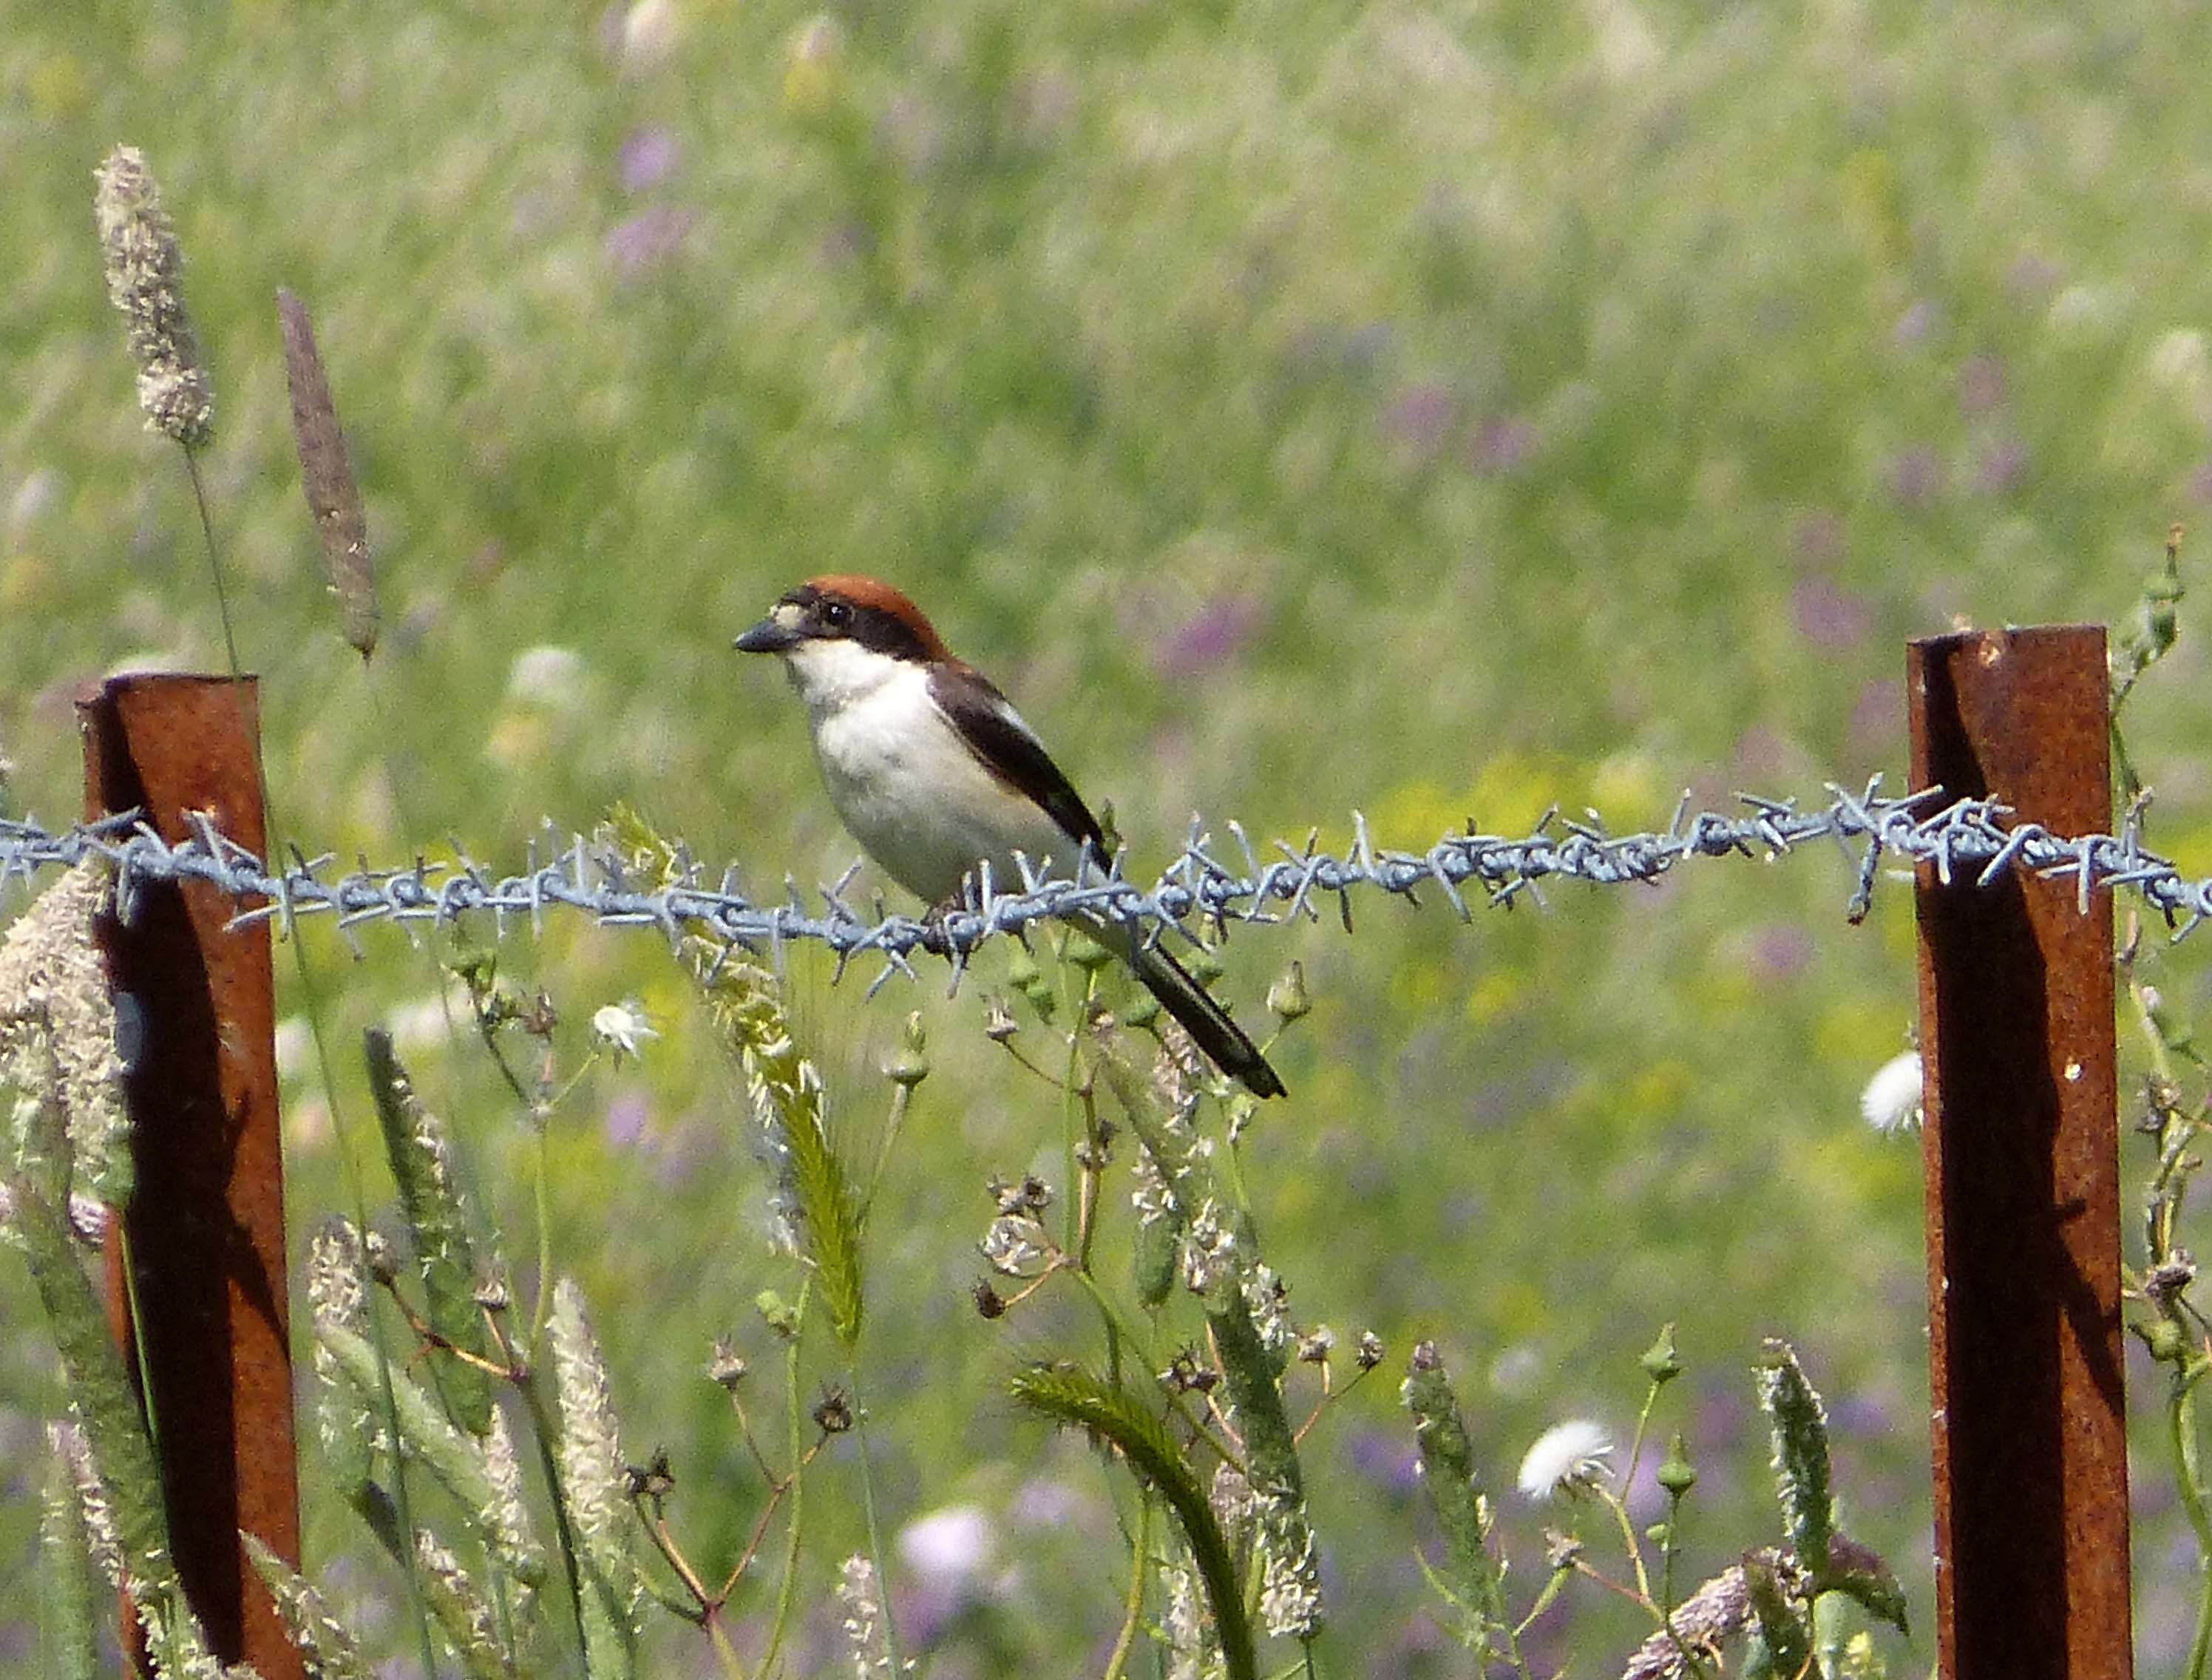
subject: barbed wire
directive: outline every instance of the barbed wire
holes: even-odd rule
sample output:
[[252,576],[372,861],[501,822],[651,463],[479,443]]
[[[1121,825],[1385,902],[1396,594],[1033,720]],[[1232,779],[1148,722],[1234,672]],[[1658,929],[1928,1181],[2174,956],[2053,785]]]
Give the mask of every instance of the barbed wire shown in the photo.
[[1856,870],[1845,913],[1855,924],[1867,915],[1883,857],[1934,866],[1939,879],[1989,885],[2012,873],[2075,880],[2084,913],[2099,888],[2130,887],[2167,918],[2178,940],[2212,916],[2212,880],[2192,880],[2143,846],[2132,820],[2118,833],[2062,837],[2035,824],[2012,825],[2008,807],[1972,798],[1938,807],[1940,788],[1885,798],[1877,776],[1858,794],[1830,783],[1825,807],[1738,794],[1741,813],[1692,813],[1686,792],[1665,831],[1612,835],[1594,813],[1579,821],[1549,813],[1525,837],[1448,833],[1422,853],[1377,849],[1357,812],[1352,848],[1341,857],[1319,849],[1317,829],[1299,847],[1278,840],[1265,858],[1236,822],[1224,825],[1234,851],[1224,850],[1194,818],[1182,853],[1149,888],[1125,877],[1121,859],[1079,880],[1040,878],[1024,865],[1018,885],[994,883],[986,870],[961,906],[922,917],[886,911],[878,898],[865,914],[848,899],[860,866],[809,897],[787,879],[781,903],[756,899],[739,890],[734,867],[709,887],[703,867],[680,852],[672,863],[627,855],[606,832],[533,843],[526,870],[498,875],[467,856],[332,873],[333,857],[299,855],[279,873],[196,813],[185,841],[167,843],[134,812],[52,832],[29,820],[0,819],[0,885],[97,855],[115,867],[119,913],[128,919],[146,884],[207,882],[241,904],[232,926],[328,913],[346,933],[369,921],[453,922],[475,914],[541,924],[549,908],[586,913],[605,926],[656,926],[673,941],[696,932],[730,949],[781,953],[788,942],[821,941],[845,965],[871,953],[884,960],[871,994],[921,949],[948,958],[957,982],[970,955],[987,940],[1077,911],[1106,918],[1156,941],[1194,918],[1214,928],[1318,917],[1318,902],[1333,897],[1349,930],[1355,892],[1375,890],[1413,902],[1431,887],[1467,920],[1471,893],[1500,908],[1555,880],[1604,886],[1656,883],[1686,860],[1731,856],[1780,859],[1820,840],[1835,842]]

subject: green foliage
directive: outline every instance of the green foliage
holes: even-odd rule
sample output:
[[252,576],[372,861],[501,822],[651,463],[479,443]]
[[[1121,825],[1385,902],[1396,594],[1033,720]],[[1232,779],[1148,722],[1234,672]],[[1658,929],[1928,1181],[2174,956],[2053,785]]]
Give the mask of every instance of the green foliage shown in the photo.
[[1010,1391],[1018,1403],[1056,1424],[1076,1427],[1117,1452],[1138,1476],[1161,1494],[1175,1516],[1204,1584],[1231,1680],[1254,1680],[1256,1671],[1252,1638],[1236,1572],[1218,1524],[1194,1473],[1163,1421],[1119,1385],[1066,1367],[1036,1366],[1018,1372],[1010,1380]]
[[1834,1531],[1826,1409],[1807,1379],[1793,1348],[1778,1339],[1769,1339],[1764,1345],[1759,1372],[1759,1397],[1771,1425],[1777,1482],[1790,1550],[1818,1580],[1828,1570],[1830,1543]]
[[865,1304],[860,1202],[827,1132],[820,1074],[799,1053],[772,977],[746,963],[730,961],[701,975],[708,1008],[726,1045],[737,1056],[752,1087],[756,1106],[770,1127],[798,1227],[835,1330],[848,1349],[859,1340]]
[[[405,1452],[428,1469],[459,1503],[481,1542],[500,1556],[501,1564],[520,1582],[534,1588],[546,1581],[546,1561],[529,1537],[503,1519],[509,1497],[486,1464],[487,1443],[454,1427],[434,1396],[399,1369],[390,1371],[391,1388]],[[335,1324],[318,1329],[318,1343],[330,1351],[362,1409],[375,1404],[379,1395],[377,1354],[367,1339]]]
[[779,1104],[789,1149],[793,1196],[820,1281],[823,1298],[839,1339],[850,1348],[860,1336],[865,1298],[859,1208],[842,1162],[828,1140],[817,1089],[817,1101]]
[[[689,946],[690,965],[722,1042],[744,1068],[757,1112],[771,1134],[795,1220],[837,1335],[849,1349],[858,1342],[864,1312],[861,1227],[864,1206],[829,1135],[821,1073],[799,1050],[795,1031],[773,975],[701,940]],[[637,811],[619,802],[611,810],[608,828],[617,841],[641,867],[656,871],[664,887],[686,880],[682,852]],[[916,1042],[893,1079],[903,1087],[918,1082],[927,1069]]]
[[372,1680],[373,1672],[348,1630],[329,1615],[319,1592],[258,1538],[248,1533],[241,1537],[250,1562],[269,1592],[295,1643],[301,1648],[310,1680]]
[[2131,813],[2146,791],[2142,778],[2130,753],[2120,725],[2120,715],[2137,685],[2151,668],[2172,652],[2179,634],[2179,605],[2186,593],[2179,563],[2185,528],[2177,523],[2169,532],[2161,566],[2145,580],[2133,623],[2122,632],[2110,653],[2112,693],[2112,743],[2116,805],[2124,814]]
[[1248,1476],[1255,1490],[1272,1500],[1295,1505],[1304,1497],[1296,1444],[1279,1383],[1283,1362],[1264,1345],[1243,1290],[1224,1292],[1220,1306],[1210,1307],[1206,1319],[1215,1340],[1225,1389],[1237,1417],[1248,1459]]
[[70,1400],[78,1413],[110,1511],[112,1531],[126,1569],[166,1591],[175,1589],[159,1473],[139,1403],[108,1328],[105,1310],[72,1246],[67,1218],[37,1190],[20,1179],[9,1184],[9,1233],[26,1258],[45,1311],[46,1324],[66,1376]]
[[1909,1606],[1904,1590],[1888,1565],[1869,1549],[1844,1535],[1836,1535],[1831,1542],[1828,1566],[1819,1582],[1820,1590],[1838,1593],[1856,1604],[1863,1611],[1895,1628],[1900,1634],[1910,1634]]
[[1488,1659],[1493,1624],[1504,1620],[1501,1572],[1488,1547],[1490,1525],[1470,1440],[1443,1360],[1431,1342],[1416,1347],[1400,1395],[1413,1419],[1426,1494],[1444,1543],[1447,1562],[1438,1586],[1461,1614],[1468,1642],[1478,1665]]
[[1812,1660],[1812,1629],[1806,1605],[1784,1588],[1775,1558],[1759,1552],[1747,1553],[1741,1567],[1754,1624],[1747,1638],[1744,1671],[1747,1680],[1791,1680],[1809,1671]]
[[[50,1452],[40,1526],[40,1654],[43,1672],[56,1680],[94,1680],[100,1671],[96,1633],[100,1619],[95,1599],[91,1537],[67,1459],[58,1449]],[[50,1444],[58,1448],[50,1430]]]
[[586,1315],[580,1292],[564,1279],[555,1290],[548,1330],[559,1410],[558,1448],[562,1500],[574,1547],[573,1568],[583,1631],[585,1668],[593,1680],[612,1680],[637,1672],[636,1610],[644,1588],[635,1558],[628,1503],[628,1472],[620,1447],[603,1351]]
[[28,1263],[66,1379],[70,1400],[82,1424],[88,1449],[87,1476],[97,1482],[101,1546],[110,1556],[118,1586],[127,1584],[152,1656],[161,1672],[183,1676],[195,1671],[190,1665],[208,1662],[205,1638],[185,1597],[171,1550],[161,1479],[145,1420],[116,1346],[109,1337],[105,1312],[74,1251],[66,1216],[25,1178],[8,1182],[8,1231]]
[[[1833,1608],[1844,1601],[1906,1633],[1905,1602],[1893,1574],[1875,1551],[1836,1532],[1826,1450],[1824,1406],[1786,1343],[1770,1339],[1758,1371],[1759,1391],[1777,1436],[1777,1457],[1789,1464],[1778,1488],[1791,1545],[1753,1547],[1679,1599],[1674,1586],[1689,1495],[1700,1480],[1678,1430],[1655,1477],[1668,1500],[1666,1517],[1638,1533],[1627,1506],[1656,1404],[1684,1371],[1669,1325],[1638,1360],[1649,1385],[1626,1467],[1615,1475],[1604,1462],[1611,1449],[1589,1424],[1565,1425],[1532,1451],[1522,1473],[1523,1492],[1547,1494],[1571,1518],[1595,1507],[1609,1519],[1625,1554],[1626,1578],[1611,1577],[1593,1561],[1579,1526],[1546,1536],[1552,1575],[1518,1620],[1504,1604],[1505,1561],[1492,1557],[1491,1514],[1475,1488],[1456,1409],[1433,1346],[1418,1347],[1403,1393],[1413,1415],[1432,1500],[1447,1540],[1449,1570],[1423,1569],[1453,1611],[1457,1634],[1481,1659],[1506,1660],[1526,1680],[1531,1671],[1520,1637],[1560,1599],[1571,1579],[1588,1576],[1646,1610],[1657,1627],[1628,1657],[1622,1680],[1677,1680],[1712,1672],[1740,1643],[1741,1673],[1750,1680],[1838,1680],[1883,1672],[1880,1658],[1863,1638],[1847,1639]],[[1550,1443],[1570,1441],[1578,1458],[1550,1457]],[[1659,1548],[1656,1582],[1645,1558],[1646,1542]],[[1796,1549],[1807,1535],[1819,1543],[1817,1559]]]
[[1141,1223],[1133,1238],[1131,1256],[1131,1287],[1140,1305],[1153,1309],[1164,1305],[1175,1287],[1180,1247],[1187,1221],[1179,1199],[1163,1206],[1155,1216]]
[[[418,1099],[386,1032],[372,1028],[363,1034],[369,1081],[391,1169],[407,1220],[432,1331],[447,1345],[480,1361],[489,1354],[481,1310],[476,1300],[479,1269],[467,1212],[443,1125]],[[441,1365],[438,1380],[463,1427],[480,1437],[489,1428],[490,1385],[479,1367],[458,1360]]]
[[[418,1534],[416,1549],[417,1578],[422,1581],[427,1601],[442,1632],[471,1680],[513,1680],[517,1671],[508,1662],[495,1631],[492,1610],[453,1556],[426,1532]],[[586,1668],[590,1673],[632,1671]]]

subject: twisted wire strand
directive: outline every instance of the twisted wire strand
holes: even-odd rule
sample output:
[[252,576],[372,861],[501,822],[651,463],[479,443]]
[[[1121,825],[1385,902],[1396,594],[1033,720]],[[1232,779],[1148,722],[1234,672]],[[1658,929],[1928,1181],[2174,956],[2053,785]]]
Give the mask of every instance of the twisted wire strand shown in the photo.
[[114,866],[119,914],[128,920],[146,884],[191,880],[210,884],[240,904],[232,927],[273,919],[289,934],[298,917],[329,914],[346,934],[370,921],[452,922],[475,912],[541,925],[549,907],[588,914],[604,926],[653,925],[673,941],[690,931],[732,948],[781,953],[789,941],[821,941],[845,965],[869,953],[883,960],[871,994],[921,949],[949,958],[956,983],[969,956],[987,940],[1078,910],[1102,914],[1155,940],[1193,917],[1213,926],[1318,917],[1318,900],[1333,897],[1349,930],[1355,893],[1374,890],[1413,901],[1432,886],[1462,919],[1472,919],[1471,898],[1501,907],[1556,879],[1604,886],[1656,882],[1685,860],[1730,856],[1778,859],[1824,839],[1858,855],[1846,914],[1854,923],[1866,916],[1882,858],[1933,866],[1939,880],[1988,885],[2011,873],[2074,880],[2084,913],[2098,889],[2128,887],[2166,916],[2178,940],[2212,916],[2212,880],[2191,880],[2144,846],[2132,820],[2117,835],[2057,836],[1989,800],[1942,800],[1940,788],[1885,798],[1877,776],[1858,794],[1830,783],[1823,807],[1740,794],[1741,813],[1691,812],[1686,793],[1663,831],[1612,835],[1596,816],[1564,820],[1553,811],[1523,837],[1449,832],[1422,853],[1377,849],[1357,812],[1351,849],[1342,857],[1318,849],[1316,829],[1300,847],[1278,839],[1265,855],[1233,821],[1224,849],[1194,818],[1182,852],[1149,888],[1124,876],[1121,858],[1078,880],[1040,878],[1024,864],[1018,884],[975,880],[963,905],[925,917],[856,909],[848,898],[858,866],[810,898],[787,878],[781,903],[749,897],[731,868],[712,886],[697,862],[680,856],[673,885],[641,884],[641,871],[605,837],[541,836],[524,872],[498,875],[467,855],[332,873],[333,858],[297,855],[279,873],[194,813],[183,843],[167,843],[133,812],[52,832],[32,820],[0,819],[0,885],[99,855]]

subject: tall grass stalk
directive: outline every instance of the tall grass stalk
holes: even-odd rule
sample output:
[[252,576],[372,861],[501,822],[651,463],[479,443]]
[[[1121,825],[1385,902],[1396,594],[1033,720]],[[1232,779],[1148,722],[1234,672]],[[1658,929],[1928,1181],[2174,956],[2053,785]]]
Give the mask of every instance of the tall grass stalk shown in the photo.
[[[174,439],[182,454],[202,533],[230,675],[252,752],[268,855],[281,856],[283,825],[270,793],[258,728],[244,701],[243,673],[221,552],[198,454],[212,431],[211,387],[185,313],[179,287],[182,263],[179,247],[143,160],[133,149],[118,148],[100,167],[95,205],[112,298],[125,315],[132,350],[140,367],[139,393],[152,426]],[[316,1056],[361,1230],[368,1230],[367,1197],[345,1118],[325,1030],[325,1009],[307,963],[302,942],[295,928],[290,942]],[[412,1569],[404,1571],[425,1677],[436,1673],[429,1610]],[[389,1440],[398,1440],[396,1403],[389,1381],[388,1355],[380,1335],[376,1342]],[[404,1462],[395,1450],[393,1465],[394,1495],[403,1532],[414,1532]]]
[[[785,1355],[784,1385],[787,1417],[787,1448],[789,1464],[788,1504],[781,1573],[761,1667],[763,1674],[773,1674],[795,1602],[805,1476],[801,1420],[805,1415],[800,1398],[799,1373],[800,1336],[795,1333],[787,1341]],[[798,1328],[804,1330],[814,1283],[811,1277],[803,1280],[793,1312]]]
[[891,1610],[892,1596],[886,1567],[887,1556],[879,1521],[867,1421],[868,1413],[861,1385],[860,1364],[856,1350],[850,1375],[859,1475],[870,1555],[884,1606],[884,1634],[893,1677],[905,1673],[895,1616]]

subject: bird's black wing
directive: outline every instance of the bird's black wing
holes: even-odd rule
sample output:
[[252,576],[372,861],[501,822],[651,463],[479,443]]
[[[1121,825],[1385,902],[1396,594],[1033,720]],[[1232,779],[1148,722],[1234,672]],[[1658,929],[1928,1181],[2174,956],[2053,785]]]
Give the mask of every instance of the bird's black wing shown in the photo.
[[969,667],[939,663],[932,668],[929,684],[931,697],[957,731],[979,763],[999,781],[1041,805],[1064,831],[1079,843],[1088,842],[1101,865],[1107,861],[1102,825],[1001,691]]

